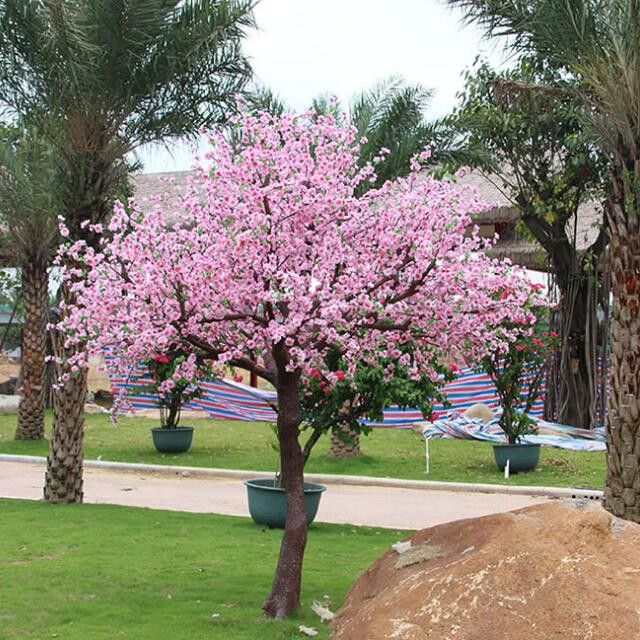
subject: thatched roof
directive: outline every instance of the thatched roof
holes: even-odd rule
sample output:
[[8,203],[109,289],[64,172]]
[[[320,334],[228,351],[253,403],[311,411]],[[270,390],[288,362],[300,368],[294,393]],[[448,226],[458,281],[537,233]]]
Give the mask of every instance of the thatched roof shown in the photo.
[[178,172],[169,172],[142,174],[137,174],[132,178],[132,182],[136,203],[143,211],[148,210],[160,205],[168,219],[174,218],[172,212],[181,206],[181,197],[184,193],[191,178],[196,174],[192,171],[182,171]]
[[500,183],[500,179],[496,176],[486,176],[478,171],[469,171],[461,177],[457,179],[457,183],[466,187],[470,187],[478,194],[478,199],[491,205],[483,212],[474,214],[473,218],[476,224],[515,223],[519,218],[519,214],[518,210],[499,187]]
[[[157,206],[161,206],[169,220],[173,217],[172,212],[180,206],[180,196],[194,175],[193,171],[141,174],[134,176],[133,181],[135,197],[139,207],[144,210]],[[501,181],[497,176],[486,175],[478,171],[469,171],[457,180],[458,184],[473,188],[481,201],[488,203],[487,210],[474,215],[474,223],[480,225],[489,225],[501,223],[515,224],[520,216],[519,211],[500,189]],[[513,262],[534,270],[548,270],[548,263],[545,252],[536,240],[517,239],[499,240],[490,251],[491,256],[510,258]],[[579,209],[576,243],[579,250],[584,250],[594,242],[598,234],[599,224],[602,217],[600,205],[594,202],[583,204]],[[573,230],[573,221],[569,229]]]
[[[473,188],[477,193],[480,200],[489,204],[486,210],[474,216],[474,221],[479,225],[506,223],[516,223],[520,217],[519,211],[500,188],[501,180],[498,176],[485,174],[479,171],[471,171],[458,179],[458,183]],[[514,262],[535,270],[546,270],[547,259],[544,251],[536,240],[519,239],[499,240],[495,247],[491,250],[491,254],[497,257],[508,257]],[[597,238],[602,220],[602,206],[594,201],[585,203],[579,207],[577,218],[576,245],[579,251],[585,251]],[[575,228],[574,219],[568,223],[568,232],[572,236]]]

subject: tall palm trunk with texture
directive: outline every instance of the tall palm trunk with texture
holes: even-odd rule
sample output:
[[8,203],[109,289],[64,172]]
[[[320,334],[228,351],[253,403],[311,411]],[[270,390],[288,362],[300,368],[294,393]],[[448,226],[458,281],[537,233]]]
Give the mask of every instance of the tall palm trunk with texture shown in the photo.
[[360,439],[360,435],[347,424],[341,424],[336,427],[342,432],[340,436],[336,434],[334,430],[331,431],[331,443],[329,455],[334,458],[342,459],[346,458],[357,457],[361,455]]
[[[607,470],[604,505],[612,514],[640,523],[640,191],[637,177],[625,171],[614,175],[614,201],[609,209],[612,280],[613,310],[611,321],[612,334],[611,355],[611,374],[607,421]],[[627,165],[640,167],[640,159]]]
[[[64,336],[58,336],[54,342],[54,353],[59,362],[56,368],[58,386],[53,391],[53,424],[45,476],[44,499],[51,503],[78,503],[83,501],[83,444],[84,410],[87,387],[87,370],[83,368],[76,372],[70,371],[69,360],[81,347],[65,347]],[[74,303],[73,295],[66,284],[63,285],[62,298],[67,306]]]
[[22,296],[24,307],[24,322],[22,335],[21,396],[18,414],[18,422],[15,435],[15,440],[38,440],[44,438],[45,384],[46,350],[47,343],[46,332],[48,294],[48,279],[47,264],[37,262],[24,264],[22,271]]

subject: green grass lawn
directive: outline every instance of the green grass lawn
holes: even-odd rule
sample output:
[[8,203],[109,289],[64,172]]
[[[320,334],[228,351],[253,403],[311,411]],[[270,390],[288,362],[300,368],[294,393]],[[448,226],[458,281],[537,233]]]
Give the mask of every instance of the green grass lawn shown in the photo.
[[310,610],[311,602],[329,596],[332,610],[338,609],[349,586],[372,561],[406,533],[387,530],[322,524],[311,526],[304,567],[302,606],[297,616],[286,621],[273,621],[261,616],[261,604],[270,587],[282,532],[262,529],[245,518],[172,512],[101,505],[49,505],[45,503],[0,499],[0,637],[4,640],[42,640],[55,637],[64,640],[111,640],[124,637],[133,640],[264,640],[302,637],[298,630],[300,623],[320,629],[319,638],[328,638],[328,630]]
[[[540,463],[536,471],[514,475],[506,481],[494,465],[491,443],[476,441],[440,439],[431,441],[431,474],[424,474],[424,441],[409,430],[375,429],[372,434],[362,439],[363,456],[357,459],[335,460],[328,457],[329,441],[328,436],[318,443],[306,468],[308,472],[451,481],[530,485],[602,488],[605,474],[604,452],[576,452],[547,447],[542,448]],[[85,458],[117,461],[273,471],[276,467],[275,437],[269,425],[262,423],[244,423],[236,421],[188,420],[196,429],[193,448],[188,453],[173,455],[156,453],[151,443],[149,428],[156,423],[149,418],[121,418],[114,428],[108,415],[88,415],[86,421]],[[47,455],[47,442],[17,442],[13,440],[16,416],[0,415],[0,453]]]

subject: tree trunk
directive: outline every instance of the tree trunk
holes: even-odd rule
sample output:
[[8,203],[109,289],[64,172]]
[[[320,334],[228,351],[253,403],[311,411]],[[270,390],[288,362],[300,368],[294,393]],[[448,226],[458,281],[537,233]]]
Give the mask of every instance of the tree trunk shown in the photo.
[[546,251],[551,261],[560,297],[558,331],[563,344],[553,371],[548,372],[547,387],[555,397],[556,403],[549,417],[565,424],[582,428],[592,428],[596,422],[596,400],[597,389],[596,370],[597,336],[595,315],[594,272],[606,243],[604,240],[594,243],[586,253],[579,254],[573,240],[568,237],[564,228],[569,215],[560,216],[551,228],[544,224],[536,214],[523,216],[524,224]]
[[300,596],[303,558],[306,545],[308,527],[304,502],[303,453],[298,440],[300,417],[299,392],[299,374],[295,372],[287,372],[283,366],[279,366],[277,383],[278,405],[277,430],[286,499],[287,517],[277,566],[272,588],[263,605],[264,611],[270,616],[280,619],[284,618],[300,606]]
[[591,428],[595,426],[597,389],[596,370],[595,366],[597,341],[595,328],[596,316],[595,306],[589,304],[590,299],[595,304],[596,297],[590,290],[593,286],[587,274],[579,273],[574,280],[560,290],[560,335],[562,342],[560,353],[558,372],[558,412],[556,418],[560,423],[583,428]]
[[28,264],[22,267],[22,296],[24,307],[24,317],[21,364],[21,398],[18,413],[18,421],[15,436],[15,440],[41,440],[44,436],[45,386],[46,352],[47,342],[46,324],[48,303],[48,276],[46,264]]
[[[626,213],[622,204],[611,209],[611,256],[613,301],[611,319],[612,336],[611,353],[611,385],[608,402],[607,427],[607,471],[604,498],[604,507],[615,515],[640,523],[640,346],[640,240],[637,225],[627,223],[631,216],[637,220],[635,212]],[[618,198],[618,203],[633,203],[633,198]]]
[[[342,459],[356,457],[361,455],[360,440],[359,433],[350,428],[349,424],[339,424],[331,432],[331,443],[329,455],[334,458]],[[336,434],[336,429],[342,432],[340,435]]]
[[[51,503],[80,503],[83,498],[83,441],[84,409],[87,387],[87,369],[74,372],[69,369],[68,359],[77,352],[75,348],[65,348],[64,343],[64,336],[56,336],[54,343],[54,353],[62,361],[56,368],[58,387],[54,389],[53,400],[54,409],[53,424],[45,477],[44,498]],[[62,296],[66,305],[73,304],[73,297],[67,285],[63,284]]]

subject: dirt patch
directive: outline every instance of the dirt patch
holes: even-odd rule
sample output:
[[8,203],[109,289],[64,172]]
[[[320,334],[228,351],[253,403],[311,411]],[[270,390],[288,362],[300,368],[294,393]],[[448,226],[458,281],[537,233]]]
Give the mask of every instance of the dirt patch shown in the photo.
[[504,640],[547,640],[551,638],[591,640],[616,640],[621,637],[638,637],[640,580],[640,525],[625,522],[615,518],[593,503],[558,501],[507,513],[450,523],[423,530],[410,537],[412,548],[399,554],[391,548],[354,583],[334,622],[333,640],[421,640],[482,640],[489,638]]

